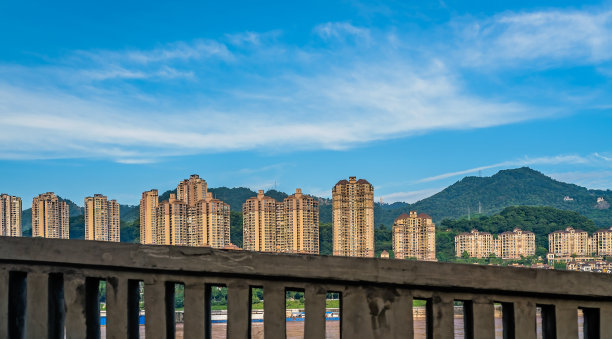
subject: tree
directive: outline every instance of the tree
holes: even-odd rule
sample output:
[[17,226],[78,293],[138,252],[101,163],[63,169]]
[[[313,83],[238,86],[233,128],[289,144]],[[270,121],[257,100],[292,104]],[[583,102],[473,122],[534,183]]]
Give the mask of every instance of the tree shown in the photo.
[[468,252],[469,251],[464,251],[462,254],[462,258],[464,259],[468,259],[470,256]]

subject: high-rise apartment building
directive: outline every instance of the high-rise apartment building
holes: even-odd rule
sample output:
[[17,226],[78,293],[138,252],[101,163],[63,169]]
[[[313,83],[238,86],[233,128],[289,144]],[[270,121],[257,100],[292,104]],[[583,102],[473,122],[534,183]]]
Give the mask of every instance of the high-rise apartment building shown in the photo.
[[582,230],[575,230],[571,227],[567,227],[565,230],[561,230],[550,233],[548,237],[549,241],[549,254],[553,254],[556,257],[571,257],[572,255],[581,256],[589,256],[593,253],[592,242],[587,232]]
[[398,259],[414,258],[418,260],[432,261],[436,261],[435,250],[435,226],[430,216],[424,213],[419,214],[415,211],[410,211],[409,214],[404,213],[395,219],[392,232],[394,257]]
[[296,253],[319,254],[319,225],[318,200],[309,196],[302,194],[301,189],[297,188],[295,194],[289,196],[277,204],[277,247],[279,252]]
[[0,236],[11,236],[18,237],[22,236],[22,203],[21,198],[5,194],[0,194]]
[[69,213],[68,204],[64,201],[60,201],[56,195],[52,192],[47,192],[33,198],[32,211],[32,237],[58,238],[69,239]]
[[193,230],[190,235],[190,246],[209,246],[215,248],[223,248],[230,245],[230,205],[218,199],[214,199],[211,192],[207,192],[205,199],[198,201],[194,207],[188,207],[191,218],[188,223],[190,224],[189,230]]
[[140,244],[157,244],[156,210],[159,203],[158,192],[157,188],[142,193],[142,197],[140,201]]
[[594,232],[592,238],[593,251],[599,256],[608,256],[612,255],[612,226],[608,229],[604,229],[600,230]]
[[496,253],[492,234],[487,232],[480,232],[474,229],[469,233],[461,233],[455,236],[455,252],[457,257],[462,257],[466,252],[469,257],[480,258],[484,258],[489,257],[491,253]]
[[84,201],[84,207],[85,213],[84,217],[85,221],[85,239],[89,240],[120,242],[120,218],[119,205],[116,200],[108,200],[106,196],[100,194],[96,194],[92,197],[86,197]]
[[188,221],[187,204],[181,200],[177,200],[175,194],[170,194],[170,199],[159,203],[156,209],[156,220],[155,225],[157,238],[155,243],[158,244],[168,245],[187,246],[189,245],[188,233]]
[[374,257],[374,188],[367,180],[363,179],[356,180],[356,177],[350,177],[349,180],[341,180],[332,188],[333,248],[333,255],[342,256],[367,257]]
[[528,231],[523,231],[516,227],[513,231],[504,232],[499,235],[497,241],[498,241],[496,255],[504,259],[519,259],[523,257],[535,256],[535,233]]
[[206,198],[207,188],[207,182],[203,179],[201,179],[197,174],[192,174],[189,179],[185,179],[177,185],[176,199],[185,202],[189,206],[195,206],[196,203]]
[[141,243],[147,244],[193,246],[209,246],[217,248],[223,248],[230,245],[230,205],[212,197],[212,193],[207,192],[207,182],[194,174],[188,179],[181,181],[177,186],[177,194],[170,194],[170,200],[159,202],[158,190],[143,192],[140,204]]
[[277,236],[276,232],[277,226],[277,214],[278,202],[274,199],[264,195],[264,190],[259,190],[257,196],[247,199],[243,206],[243,247],[245,250],[269,252],[277,251]]

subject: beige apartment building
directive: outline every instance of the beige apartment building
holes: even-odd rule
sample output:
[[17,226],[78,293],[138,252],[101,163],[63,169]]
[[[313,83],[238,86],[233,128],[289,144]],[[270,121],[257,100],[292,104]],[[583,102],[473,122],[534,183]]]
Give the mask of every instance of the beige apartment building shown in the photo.
[[92,197],[87,197],[84,199],[85,238],[87,240],[105,241],[120,242],[120,218],[119,205],[116,200],[111,200],[109,201],[107,197],[101,194],[96,194]]
[[592,242],[587,232],[582,230],[575,230],[571,227],[568,227],[564,230],[560,230],[550,233],[548,237],[549,241],[549,254],[551,254],[558,258],[576,256],[589,256],[593,254]]
[[257,196],[247,199],[243,206],[243,249],[252,251],[273,252],[277,251],[276,239],[277,215],[278,202],[274,199],[264,195],[264,190],[259,190]]
[[503,259],[519,259],[522,257],[526,257],[535,255],[535,234],[531,232],[516,228],[512,231],[503,232],[495,238],[493,235],[487,232],[480,232],[474,229],[469,233],[461,233],[455,237],[455,251],[457,257],[461,257],[466,250],[469,257],[480,258],[484,258],[488,257],[492,254]]
[[64,201],[60,201],[56,195],[52,192],[47,192],[33,198],[32,211],[32,237],[58,238],[69,239],[69,213],[68,204]]
[[601,256],[608,256],[612,255],[612,226],[608,229],[604,229],[600,230],[594,232],[592,238],[592,244],[593,248],[592,250],[596,255]]
[[243,205],[243,246],[244,250],[275,252],[319,254],[319,227],[318,200],[306,195],[298,188],[294,194],[287,197],[281,202],[264,195],[264,190],[259,190],[257,196],[248,199]]
[[230,206],[222,201],[213,197],[211,192],[207,192],[205,199],[198,201],[194,207],[188,207],[192,215],[189,224],[193,226],[191,228],[190,243],[191,246],[209,246],[215,248],[223,248],[230,245]]
[[185,179],[177,185],[176,195],[176,199],[185,202],[189,206],[194,206],[200,201],[206,199],[207,193],[207,182],[203,179],[201,179],[197,174],[192,174],[189,179]]
[[156,188],[142,193],[142,197],[140,201],[140,244],[157,244],[156,223],[156,211],[159,204],[158,191]]
[[301,188],[297,188],[295,193],[289,196],[277,204],[277,247],[279,252],[296,253],[319,254],[319,217],[318,200],[309,196],[302,194]]
[[9,236],[18,237],[22,236],[22,202],[20,197],[8,195],[9,194],[0,194],[0,236]]
[[503,259],[519,259],[523,257],[535,256],[535,233],[528,231],[523,231],[517,227],[513,231],[504,232],[499,235],[494,246],[496,256],[500,257]]
[[363,179],[356,180],[356,177],[350,177],[349,180],[341,180],[333,187],[332,192],[333,244],[333,255],[342,256],[365,257],[374,257],[374,188],[367,180]]
[[430,216],[424,213],[419,214],[415,211],[410,211],[409,214],[404,213],[395,219],[392,232],[394,257],[400,259],[414,258],[418,260],[432,261],[436,261],[435,248],[435,226]]
[[492,234],[487,232],[480,232],[475,229],[468,233],[461,233],[455,236],[455,252],[457,257],[462,257],[466,251],[469,257],[478,258],[484,258],[489,257],[491,253],[495,253],[495,247]]
[[189,246],[188,235],[188,225],[187,221],[188,217],[187,210],[187,204],[181,200],[177,200],[175,194],[170,194],[169,200],[160,202],[156,209],[156,220],[155,224],[157,239],[156,244],[170,245],[185,246]]
[[146,244],[193,246],[209,246],[217,248],[223,248],[230,245],[230,205],[212,197],[212,193],[208,192],[206,181],[194,174],[188,179],[181,181],[177,186],[177,194],[171,194],[169,200],[159,202],[158,190],[151,190],[143,193],[140,206],[141,243]]

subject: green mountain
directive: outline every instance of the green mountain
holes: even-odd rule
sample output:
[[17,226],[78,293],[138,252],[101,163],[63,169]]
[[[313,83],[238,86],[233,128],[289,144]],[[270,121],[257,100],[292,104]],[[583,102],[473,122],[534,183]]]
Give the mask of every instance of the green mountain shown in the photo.
[[[546,206],[564,210],[575,211],[594,221],[597,226],[604,227],[612,225],[612,210],[607,203],[597,204],[597,198],[602,197],[608,202],[612,201],[612,190],[592,190],[572,184],[557,181],[537,171],[524,167],[516,169],[502,170],[490,177],[466,177],[436,194],[413,204],[399,203],[388,205],[378,205],[375,211],[376,224],[391,225],[395,217],[410,210],[415,210],[431,215],[436,223],[448,218],[460,218],[468,215],[468,209],[473,215],[478,213],[480,203],[482,215],[491,215],[511,206]],[[564,200],[565,196],[572,200]]]

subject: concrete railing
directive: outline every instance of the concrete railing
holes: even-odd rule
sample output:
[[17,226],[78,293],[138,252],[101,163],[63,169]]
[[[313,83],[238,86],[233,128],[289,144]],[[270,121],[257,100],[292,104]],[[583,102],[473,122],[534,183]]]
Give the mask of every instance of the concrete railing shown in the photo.
[[227,286],[227,338],[248,338],[250,330],[250,295],[252,287],[264,287],[264,334],[266,338],[280,338],[285,332],[285,290],[303,290],[305,294],[305,316],[304,337],[310,339],[325,337],[325,294],[332,291],[341,294],[341,316],[340,329],[342,338],[413,338],[413,299],[427,300],[427,337],[432,338],[452,338],[454,334],[454,301],[463,301],[465,334],[470,338],[494,338],[494,303],[502,303],[504,338],[536,339],[536,307],[541,307],[543,338],[578,338],[578,308],[584,313],[584,338],[612,337],[612,276],[602,274],[396,260],[276,254],[188,247],[153,246],[73,240],[61,240],[0,237],[0,338],[64,338],[94,338],[100,337],[98,292],[99,280],[106,280],[106,338],[138,338],[139,284],[144,281],[145,333],[147,338],[174,338],[174,283],[185,284],[184,333],[185,338],[205,338],[210,335],[210,286]]

